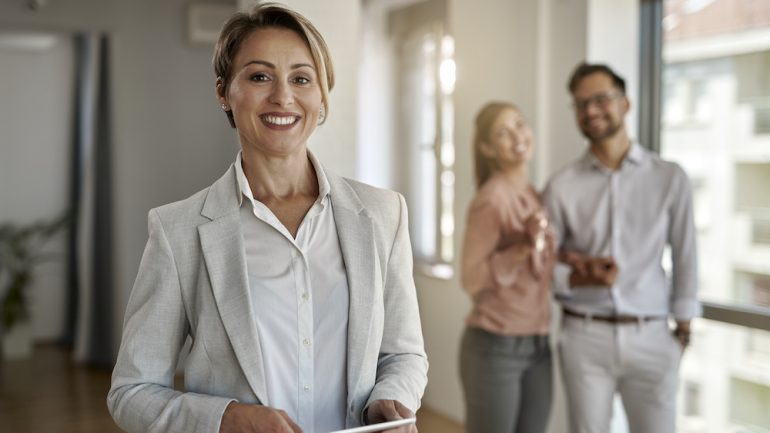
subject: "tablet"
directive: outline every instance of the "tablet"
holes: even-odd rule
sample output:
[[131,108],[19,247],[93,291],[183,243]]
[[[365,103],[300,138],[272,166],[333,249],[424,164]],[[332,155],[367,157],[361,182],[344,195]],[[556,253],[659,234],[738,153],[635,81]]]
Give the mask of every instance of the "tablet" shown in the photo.
[[331,432],[329,433],[363,433],[378,432],[406,425],[413,424],[416,422],[416,418],[412,417],[414,418],[409,418],[373,424],[347,429]]

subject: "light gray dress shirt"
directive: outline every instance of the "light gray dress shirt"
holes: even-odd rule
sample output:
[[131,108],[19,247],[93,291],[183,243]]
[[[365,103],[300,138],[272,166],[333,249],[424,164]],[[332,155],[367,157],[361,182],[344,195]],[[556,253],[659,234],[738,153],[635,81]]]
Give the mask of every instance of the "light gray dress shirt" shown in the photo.
[[[613,256],[620,271],[613,287],[571,288],[568,284],[570,268],[561,263],[555,268],[553,290],[564,307],[581,313],[601,315],[616,315],[672,316],[679,320],[687,320],[701,313],[696,296],[698,281],[691,189],[687,176],[677,164],[666,161],[634,142],[617,171],[608,169],[589,152],[554,176],[547,185],[543,197],[560,248],[591,256]],[[666,244],[671,247],[672,274],[669,282],[661,262]]]
[[345,270],[329,194],[330,186],[322,168],[314,156],[310,155],[318,180],[319,195],[301,223],[295,239],[266,205],[254,199],[243,170],[240,152],[235,163],[238,184],[241,191],[241,215],[248,279],[265,368],[267,392],[267,405],[284,410],[306,433],[321,433],[343,429],[345,425],[347,393],[346,380],[346,363],[349,296]]

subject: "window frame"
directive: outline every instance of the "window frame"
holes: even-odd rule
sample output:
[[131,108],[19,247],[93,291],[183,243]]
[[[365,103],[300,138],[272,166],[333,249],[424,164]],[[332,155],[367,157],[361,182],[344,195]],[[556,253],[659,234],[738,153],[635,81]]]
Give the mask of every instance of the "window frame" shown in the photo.
[[[657,153],[660,153],[662,107],[661,102],[662,93],[663,45],[663,0],[640,0],[640,76],[638,100],[639,104],[639,127],[638,136],[642,145]],[[713,302],[701,300],[702,309],[702,318],[719,322],[742,326],[747,328],[770,331],[770,308],[760,306]]]

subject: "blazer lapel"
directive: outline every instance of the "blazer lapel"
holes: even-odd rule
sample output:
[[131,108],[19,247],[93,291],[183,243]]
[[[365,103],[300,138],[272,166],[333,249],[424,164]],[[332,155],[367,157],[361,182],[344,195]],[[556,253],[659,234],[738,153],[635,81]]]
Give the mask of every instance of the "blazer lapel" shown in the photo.
[[238,189],[233,167],[211,187],[202,211],[202,215],[213,220],[198,227],[202,250],[214,296],[220,316],[238,361],[251,388],[262,404],[268,405],[263,359],[249,290],[239,210]]
[[349,399],[354,395],[363,367],[369,341],[375,284],[375,256],[373,224],[354,190],[341,178],[326,172],[330,183],[332,203],[339,241],[346,269],[349,288],[349,312],[347,352],[347,382]]

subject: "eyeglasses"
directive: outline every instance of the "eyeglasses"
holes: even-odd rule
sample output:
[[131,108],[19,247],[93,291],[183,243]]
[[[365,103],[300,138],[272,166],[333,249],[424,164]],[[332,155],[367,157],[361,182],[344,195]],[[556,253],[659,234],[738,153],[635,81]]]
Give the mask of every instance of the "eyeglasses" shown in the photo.
[[608,107],[610,102],[615,99],[621,96],[620,94],[613,92],[604,92],[582,99],[575,99],[572,104],[572,107],[579,112],[585,112],[591,104],[595,104],[599,107],[604,108]]

